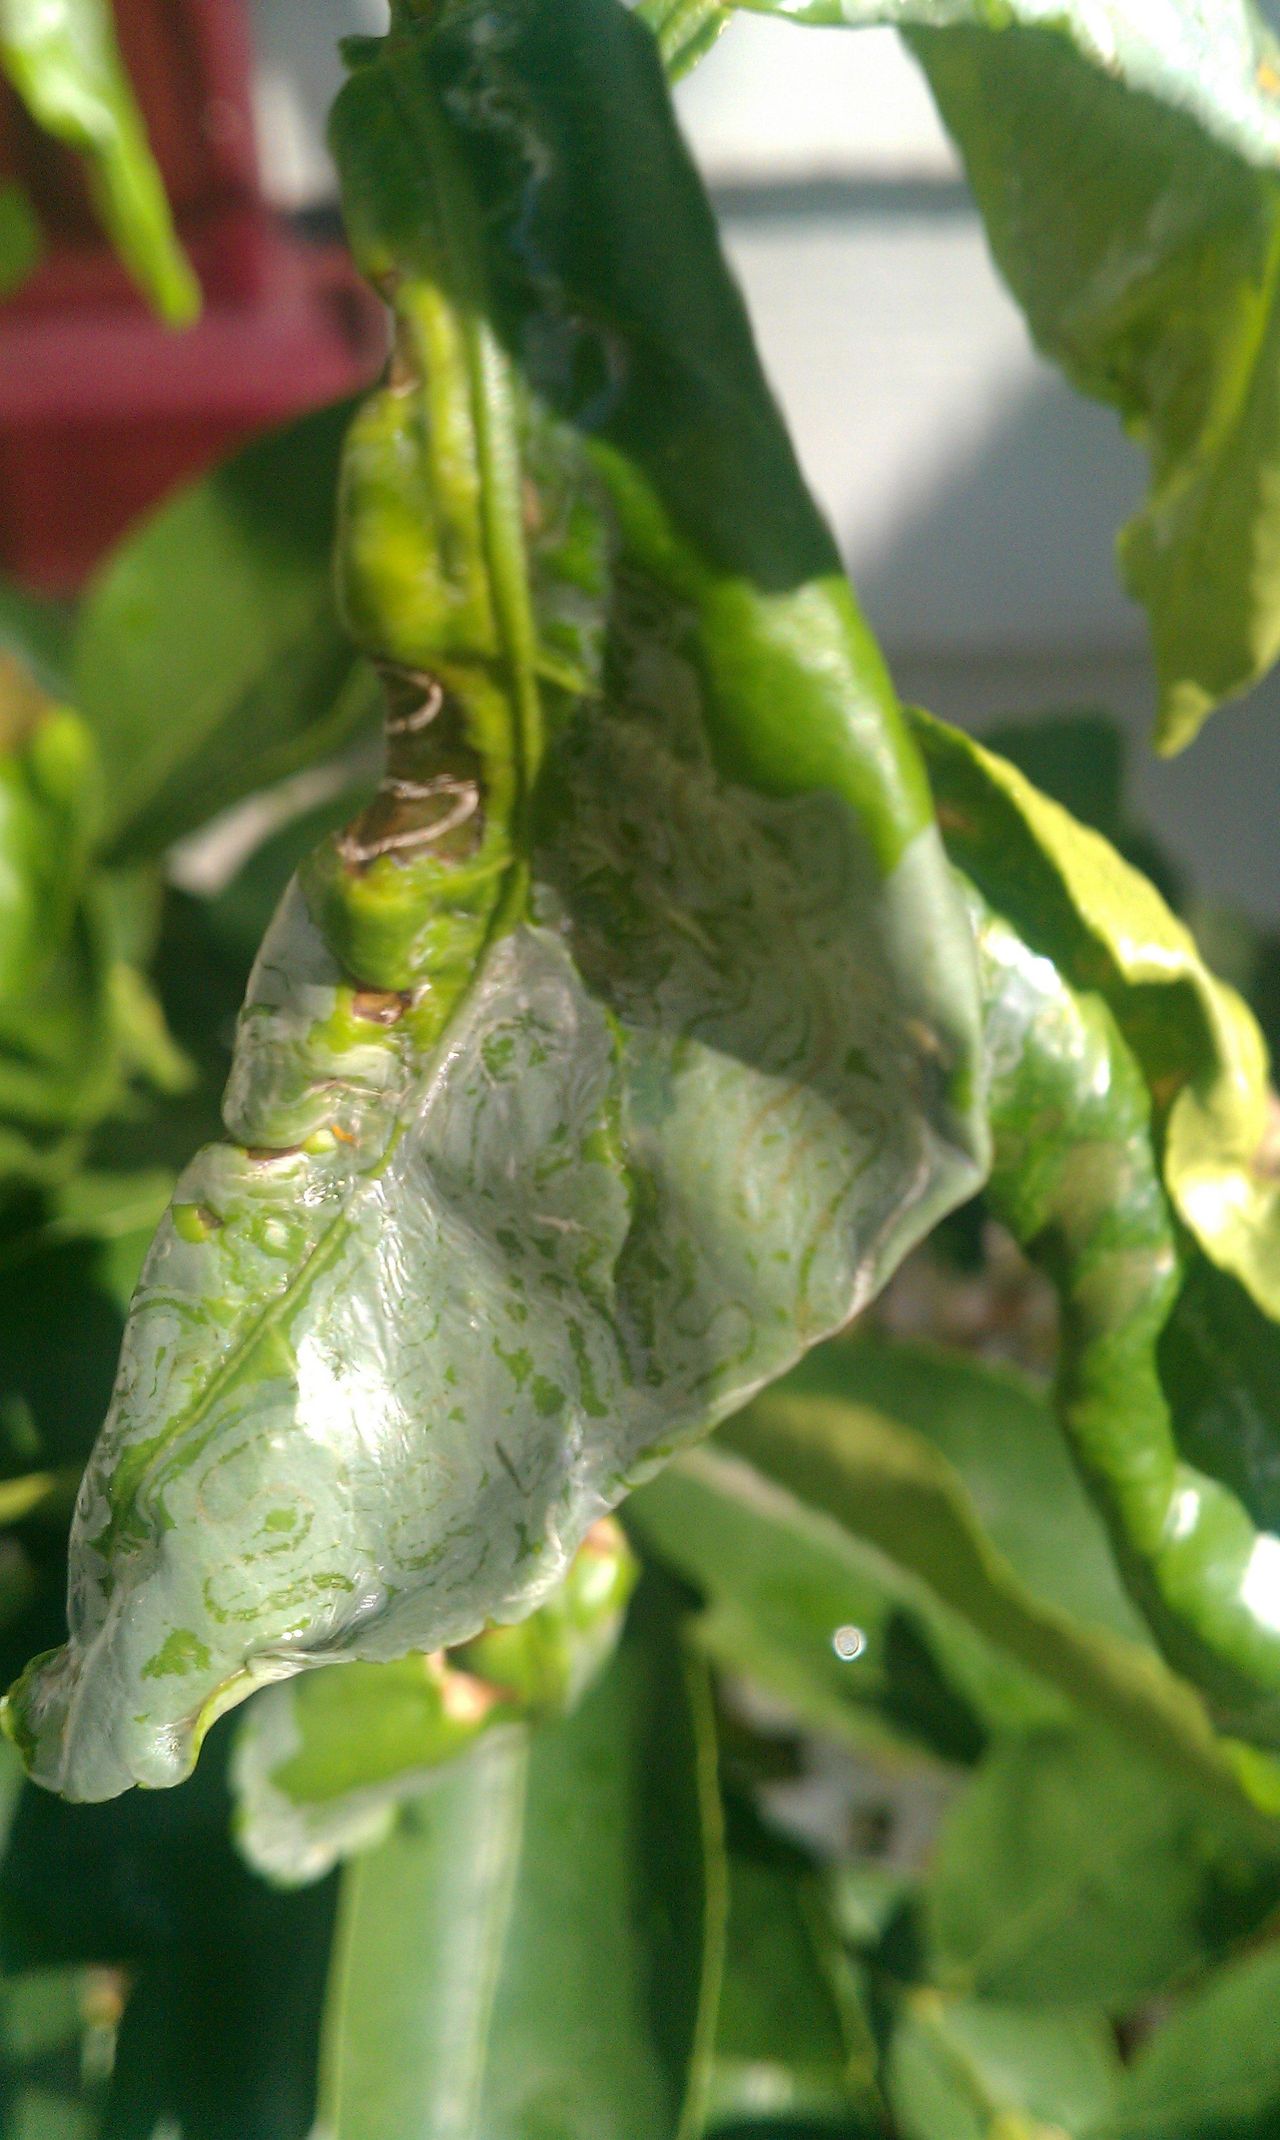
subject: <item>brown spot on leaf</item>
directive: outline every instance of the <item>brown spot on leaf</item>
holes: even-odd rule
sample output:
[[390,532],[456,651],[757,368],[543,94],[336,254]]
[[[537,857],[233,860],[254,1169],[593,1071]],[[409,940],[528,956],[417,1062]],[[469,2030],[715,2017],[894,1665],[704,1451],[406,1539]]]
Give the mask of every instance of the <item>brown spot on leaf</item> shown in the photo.
[[389,1027],[396,1024],[409,1006],[411,995],[409,991],[391,991],[363,988],[354,992],[351,1008],[354,1016],[382,1027]]

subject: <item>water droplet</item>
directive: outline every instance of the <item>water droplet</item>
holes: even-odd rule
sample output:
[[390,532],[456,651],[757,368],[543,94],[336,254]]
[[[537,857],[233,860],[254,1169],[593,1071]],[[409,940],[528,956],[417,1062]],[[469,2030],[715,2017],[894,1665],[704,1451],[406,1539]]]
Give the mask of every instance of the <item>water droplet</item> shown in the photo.
[[866,1647],[867,1639],[863,1630],[851,1624],[845,1624],[836,1629],[832,1637],[832,1646],[838,1658],[846,1662],[854,1661],[862,1654]]

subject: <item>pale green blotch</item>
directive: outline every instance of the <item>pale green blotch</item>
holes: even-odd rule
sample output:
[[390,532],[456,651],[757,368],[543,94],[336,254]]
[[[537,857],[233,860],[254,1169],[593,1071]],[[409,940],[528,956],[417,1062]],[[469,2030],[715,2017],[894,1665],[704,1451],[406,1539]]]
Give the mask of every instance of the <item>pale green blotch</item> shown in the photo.
[[208,1647],[188,1629],[175,1629],[166,1639],[159,1651],[141,1668],[141,1676],[150,1680],[173,1676],[181,1676],[193,1671],[207,1671],[211,1662]]

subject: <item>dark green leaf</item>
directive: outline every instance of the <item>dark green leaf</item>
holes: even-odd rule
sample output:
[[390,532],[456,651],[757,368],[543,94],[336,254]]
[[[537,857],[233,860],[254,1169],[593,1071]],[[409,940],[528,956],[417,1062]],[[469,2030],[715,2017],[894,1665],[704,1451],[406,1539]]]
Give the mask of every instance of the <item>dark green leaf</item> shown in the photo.
[[338,2140],[575,2140],[657,2140],[696,2133],[714,2015],[723,1906],[714,1751],[706,1689],[680,1660],[662,1614],[642,1599],[641,1626],[634,1623],[614,1664],[573,1717],[534,1732],[496,1733],[464,1760],[444,1769],[389,1843],[357,1860],[346,1873],[327,2028],[322,2116]]
[[1239,1498],[1261,1530],[1280,1535],[1280,1329],[1233,1279],[1200,1257],[1193,1257],[1159,1347],[1161,1379],[1170,1399],[1180,1446],[1191,1463],[1228,1486]]
[[1027,1588],[1086,1627],[1105,1629],[1139,1644],[1149,1640],[1145,1626],[1119,1581],[1103,1525],[1068,1456],[1048,1393],[1020,1371],[924,1343],[890,1342],[870,1336],[817,1349],[793,1374],[787,1388],[861,1404],[921,1435],[958,1475],[995,1547]]
[[108,1809],[71,1808],[35,1789],[24,1794],[0,1877],[0,1942],[8,1971],[106,1964],[129,1989],[103,2124],[103,2140],[149,2140],[167,2127],[189,2140],[303,2140],[312,2130],[321,2010],[335,1898],[333,1881],[296,1895],[277,1894],[247,1872],[230,1847],[222,1743],[216,1742],[189,1789],[169,1794],[135,1794]]
[[1176,2008],[1139,2053],[1123,2079],[1113,2111],[1090,2133],[1090,2140],[1272,2140],[1280,2122],[1280,1949],[1275,1943],[1226,1967]]
[[43,249],[43,238],[29,196],[16,181],[0,180],[0,299],[8,295],[25,281],[39,262]]
[[1280,1895],[1280,1851],[1253,1858],[1240,1836],[1207,1815],[1205,1804],[1127,1746],[1100,1732],[1057,1731],[1010,1739],[994,1748],[949,1816],[924,1887],[926,1921],[938,1980],[950,1989],[1014,2005],[1098,2006],[1120,2014],[1264,1919]]
[[[164,1175],[117,1185],[121,1201],[104,1201],[97,1217],[100,1233],[81,1223],[60,1238],[61,1229],[38,1231],[0,1244],[0,1415],[24,1417],[33,1438],[29,1459],[42,1466],[83,1465],[111,1389],[127,1307],[153,1223],[157,1197],[166,1194]],[[136,1190],[137,1204],[125,1201]]]
[[729,1907],[724,1972],[708,2123],[714,2129],[737,2118],[847,2123],[856,2112],[872,2118],[883,2109],[876,2078],[877,2053],[861,1985],[840,1949],[820,1876],[800,1852],[762,1831],[745,1809],[729,1803]]

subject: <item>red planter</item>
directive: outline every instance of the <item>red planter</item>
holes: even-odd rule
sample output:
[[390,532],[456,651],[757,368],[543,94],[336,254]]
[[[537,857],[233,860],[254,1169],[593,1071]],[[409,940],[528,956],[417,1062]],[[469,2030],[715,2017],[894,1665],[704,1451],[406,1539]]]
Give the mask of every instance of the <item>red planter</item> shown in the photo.
[[259,193],[250,100],[248,35],[238,0],[115,0],[120,36],[182,235],[202,285],[205,309],[197,325],[177,333],[156,322],[111,254],[93,215],[78,164],[34,129],[12,95],[0,95],[0,171],[19,178],[35,199],[50,250],[36,275],[0,308],[0,568],[50,592],[70,592],[126,524],[167,490],[254,432],[365,384],[377,370],[384,348],[383,314],[339,247],[308,245],[271,215]]

